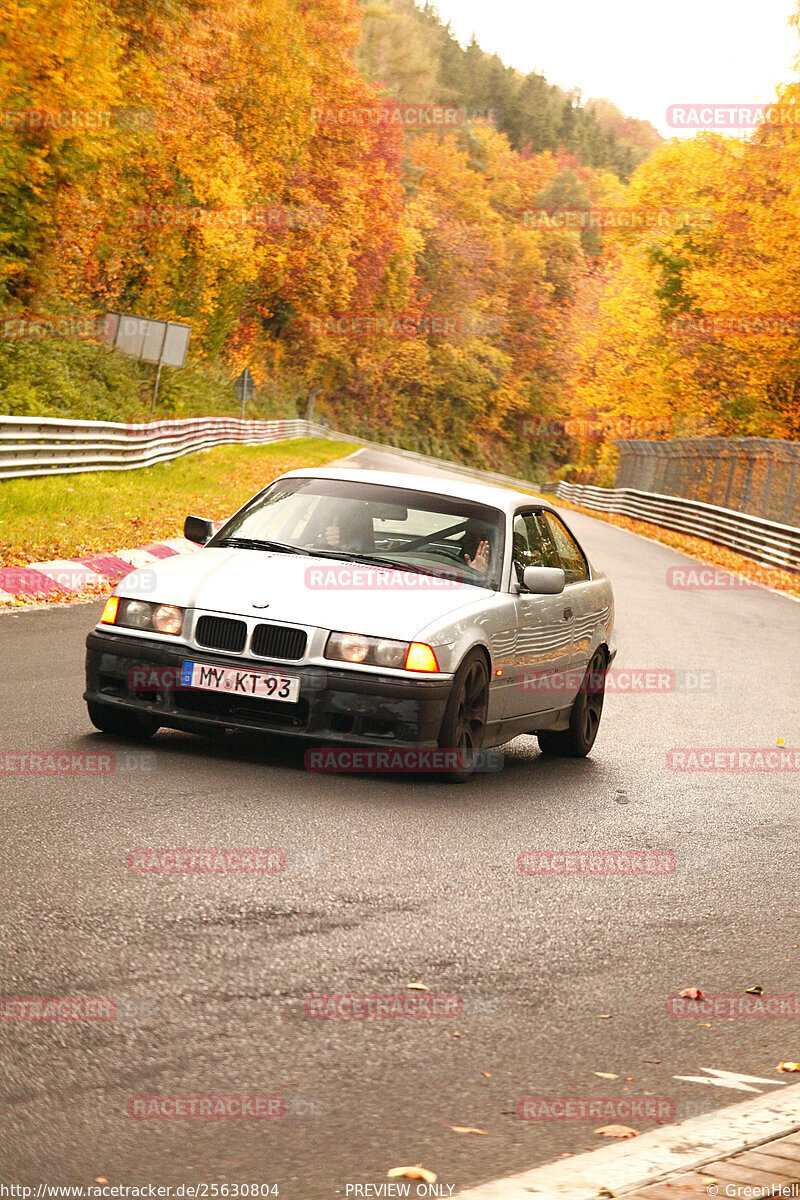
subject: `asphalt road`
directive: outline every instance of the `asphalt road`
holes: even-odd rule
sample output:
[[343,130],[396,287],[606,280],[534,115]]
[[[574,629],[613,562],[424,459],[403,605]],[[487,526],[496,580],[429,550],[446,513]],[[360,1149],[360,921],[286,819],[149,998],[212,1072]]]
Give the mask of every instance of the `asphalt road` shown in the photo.
[[[764,590],[679,591],[666,587],[666,570],[690,562],[667,548],[595,520],[565,513],[594,560],[611,574],[617,600],[618,666],[713,672],[715,687],[702,693],[610,694],[594,753],[584,761],[546,761],[528,736],[508,745],[505,769],[459,788],[413,777],[309,776],[291,744],[255,748],[233,735],[216,743],[166,730],[109,776],[60,778],[0,774],[3,842],[0,992],[6,996],[111,996],[119,1007],[116,1020],[87,1023],[1,1021],[3,1110],[0,1181],[48,1183],[277,1183],[288,1200],[345,1196],[348,1185],[385,1182],[390,1167],[422,1163],[455,1189],[603,1144],[594,1122],[523,1122],[515,1114],[521,1097],[657,1096],[676,1100],[679,1115],[747,1098],[744,1093],[674,1079],[706,1067],[792,1081],[773,1070],[779,1060],[800,1058],[796,1021],[786,1019],[682,1020],[667,1016],[666,997],[685,987],[726,995],[760,984],[768,993],[794,994],[798,987],[798,773],[678,773],[665,765],[668,748],[797,746],[800,605]],[[84,635],[99,617],[98,605],[0,616],[1,750],[13,753],[126,751],[124,744],[93,733],[82,702]],[[126,852],[143,847],[281,847],[288,857],[283,875],[149,876],[127,870]],[[323,1020],[306,1017],[303,997],[310,993],[397,994],[413,981],[463,1000],[463,1015],[449,1019]],[[672,851],[679,865],[671,876],[615,878],[522,876],[515,865],[520,850],[645,849]],[[126,1114],[129,1096],[187,1094],[274,1094],[286,1098],[287,1116],[273,1120],[135,1120]],[[360,465],[384,465],[387,456],[368,453]],[[451,1125],[480,1128],[487,1136],[451,1132]]]

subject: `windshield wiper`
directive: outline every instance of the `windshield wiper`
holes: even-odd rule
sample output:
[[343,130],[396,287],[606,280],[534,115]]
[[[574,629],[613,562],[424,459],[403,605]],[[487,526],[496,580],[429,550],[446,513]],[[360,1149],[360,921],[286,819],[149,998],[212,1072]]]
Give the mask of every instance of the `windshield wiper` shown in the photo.
[[409,571],[422,574],[436,576],[442,576],[446,575],[446,570],[438,570],[432,567],[427,567],[412,563],[407,563],[353,552],[329,550],[331,551],[313,551],[314,556],[339,559],[343,561],[356,562],[379,567],[387,568],[398,571]]
[[241,537],[231,536],[223,539],[217,545],[221,547],[226,546],[264,551],[274,551],[308,556],[310,552],[300,547],[275,541],[270,541]]

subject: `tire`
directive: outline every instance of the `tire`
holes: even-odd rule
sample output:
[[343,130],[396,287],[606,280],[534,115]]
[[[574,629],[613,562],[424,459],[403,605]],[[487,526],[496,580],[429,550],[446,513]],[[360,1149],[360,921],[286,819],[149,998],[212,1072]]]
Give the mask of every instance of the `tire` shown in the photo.
[[489,692],[489,673],[483,653],[473,650],[464,659],[456,672],[446,707],[439,738],[439,748],[459,750],[463,756],[463,766],[445,773],[444,777],[447,782],[465,782],[473,772],[475,755],[482,747],[484,739]]
[[156,720],[147,716],[121,709],[96,701],[88,700],[87,705],[89,718],[94,726],[102,733],[138,741],[145,740],[157,732],[160,727]]
[[599,649],[591,659],[577,696],[573,702],[568,729],[563,731],[540,731],[537,735],[539,746],[542,753],[549,756],[572,757],[580,758],[588,755],[596,738],[602,713],[607,665],[605,650]]

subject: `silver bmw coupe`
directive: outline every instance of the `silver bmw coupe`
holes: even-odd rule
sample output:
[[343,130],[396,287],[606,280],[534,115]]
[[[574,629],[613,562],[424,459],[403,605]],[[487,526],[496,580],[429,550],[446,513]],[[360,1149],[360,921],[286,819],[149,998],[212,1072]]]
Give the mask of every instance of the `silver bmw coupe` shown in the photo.
[[602,711],[606,668],[614,657],[612,588],[608,580],[589,560],[571,530],[550,506],[533,496],[495,486],[437,477],[329,468],[295,470],[274,480],[216,530],[208,519],[188,516],[183,533],[202,548],[134,572],[119,583],[87,641],[86,693],[90,721],[101,731],[118,736],[148,737],[162,727],[207,734],[233,729],[305,738],[324,746],[432,748],[456,752],[447,776],[459,780],[470,776],[479,752],[532,732],[547,755],[585,756],[595,742]]

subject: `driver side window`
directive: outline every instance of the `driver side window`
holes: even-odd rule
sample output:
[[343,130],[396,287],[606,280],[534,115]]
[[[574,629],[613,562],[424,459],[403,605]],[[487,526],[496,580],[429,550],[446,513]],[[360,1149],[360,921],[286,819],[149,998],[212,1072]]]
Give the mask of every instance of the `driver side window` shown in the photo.
[[524,569],[529,566],[550,566],[557,565],[547,529],[538,513],[528,513],[515,516],[513,532],[513,561],[518,581],[521,582]]

